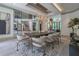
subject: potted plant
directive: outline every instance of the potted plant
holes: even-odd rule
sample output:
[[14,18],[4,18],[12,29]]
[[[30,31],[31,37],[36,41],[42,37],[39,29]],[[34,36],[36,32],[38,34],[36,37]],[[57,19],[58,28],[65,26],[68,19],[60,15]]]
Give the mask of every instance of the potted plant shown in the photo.
[[75,32],[74,33],[75,29],[74,26],[79,25],[79,18],[73,18],[73,20],[72,18],[68,24],[68,27],[72,29],[72,33],[70,33],[70,37],[74,40],[74,36]]

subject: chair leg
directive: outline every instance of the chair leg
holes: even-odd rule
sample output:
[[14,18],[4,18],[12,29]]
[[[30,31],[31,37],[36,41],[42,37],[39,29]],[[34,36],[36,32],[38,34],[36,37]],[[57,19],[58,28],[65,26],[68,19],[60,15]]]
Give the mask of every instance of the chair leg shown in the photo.
[[42,55],[45,56],[47,54],[45,53]]
[[46,56],[46,47],[42,48],[44,49],[43,56]]
[[46,56],[46,53],[44,49],[43,57],[44,56]]
[[19,51],[18,47],[19,43],[17,41],[17,51]]

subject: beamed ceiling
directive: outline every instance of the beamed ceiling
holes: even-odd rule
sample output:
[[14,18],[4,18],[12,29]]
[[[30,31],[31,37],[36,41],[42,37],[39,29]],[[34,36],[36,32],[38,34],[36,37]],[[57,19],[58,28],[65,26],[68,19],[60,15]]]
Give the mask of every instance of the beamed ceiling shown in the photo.
[[[58,12],[62,14],[70,13],[75,11],[79,10],[79,3],[57,3],[58,7],[63,10],[61,11],[60,12],[56,6],[55,7],[53,3],[38,3],[32,4],[34,3],[30,3],[25,6],[28,6],[32,8],[36,8],[36,9],[41,11],[45,13],[57,13]],[[57,9],[57,10],[56,11],[56,9]]]
[[[9,7],[13,8],[27,12],[31,14],[38,15],[36,14],[41,15],[43,14],[44,15],[50,15],[59,14],[57,13],[65,14],[73,12],[79,10],[79,3],[13,3],[15,4],[11,3],[10,4],[8,3],[3,3],[3,5],[5,5]],[[60,8],[61,10],[62,11],[59,10]]]

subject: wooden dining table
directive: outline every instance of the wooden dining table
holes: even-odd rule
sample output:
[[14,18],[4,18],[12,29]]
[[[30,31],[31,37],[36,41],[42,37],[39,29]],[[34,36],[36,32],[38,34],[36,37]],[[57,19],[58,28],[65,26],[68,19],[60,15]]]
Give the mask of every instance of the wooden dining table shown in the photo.
[[25,36],[26,35],[30,37],[30,46],[33,52],[33,48],[32,41],[33,43],[32,38],[40,38],[42,36],[48,36],[49,34],[53,34],[55,32],[53,31],[50,32],[47,31],[43,32],[25,32]]
[[50,31],[46,31],[44,32],[24,32],[25,35],[30,37],[29,38],[30,42],[29,40],[30,44],[29,45],[32,51],[32,54],[34,52],[33,49],[33,43],[32,45],[33,41],[32,39],[35,38],[40,38],[42,36],[48,36],[50,34],[54,34],[58,32]]
[[30,37],[34,37],[37,38],[41,36],[46,36],[50,34],[51,34],[55,33],[53,31],[49,32],[45,31],[47,32],[28,32],[27,34],[27,32],[24,34]]

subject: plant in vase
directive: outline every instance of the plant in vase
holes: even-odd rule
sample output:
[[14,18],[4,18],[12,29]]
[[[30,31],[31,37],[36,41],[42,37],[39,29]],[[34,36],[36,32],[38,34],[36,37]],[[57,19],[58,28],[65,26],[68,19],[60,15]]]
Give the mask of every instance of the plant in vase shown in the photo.
[[75,30],[75,26],[78,25],[79,25],[79,18],[73,18],[73,20],[72,18],[68,24],[68,27],[72,29],[72,33],[70,33],[70,37],[72,38],[72,42],[74,40]]

